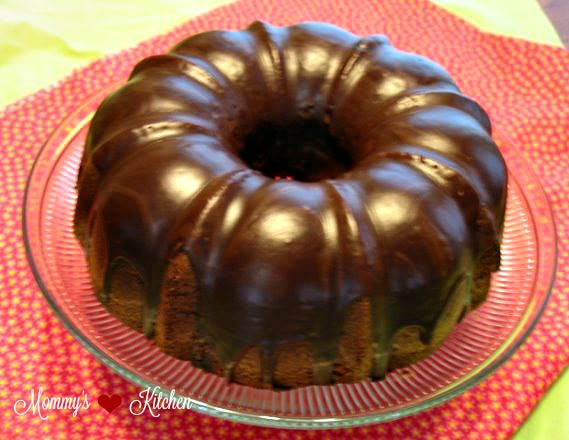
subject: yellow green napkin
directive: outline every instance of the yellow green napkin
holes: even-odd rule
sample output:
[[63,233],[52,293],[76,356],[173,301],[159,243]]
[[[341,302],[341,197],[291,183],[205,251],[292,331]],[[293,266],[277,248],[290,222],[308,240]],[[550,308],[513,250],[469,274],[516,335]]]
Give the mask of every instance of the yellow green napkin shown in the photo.
[[[0,107],[63,78],[71,69],[82,66],[105,54],[129,47],[154,35],[164,32],[194,16],[231,1],[225,0],[124,0],[119,2],[111,0],[0,0]],[[434,0],[440,5],[486,31],[528,39],[537,42],[561,46],[559,37],[535,0]]]

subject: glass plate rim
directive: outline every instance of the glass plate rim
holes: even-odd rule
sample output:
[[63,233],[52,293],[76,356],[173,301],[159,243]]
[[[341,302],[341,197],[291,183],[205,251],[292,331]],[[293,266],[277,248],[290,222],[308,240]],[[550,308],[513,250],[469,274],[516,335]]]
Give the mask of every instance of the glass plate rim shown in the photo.
[[[350,415],[326,418],[269,416],[234,410],[207,403],[194,398],[189,398],[192,403],[191,409],[203,414],[237,422],[266,427],[296,429],[316,429],[347,428],[391,421],[429,409],[442,404],[456,397],[485,380],[509,359],[527,339],[539,321],[551,298],[558,261],[557,229],[554,215],[548,195],[537,175],[522,156],[515,158],[521,163],[536,185],[536,189],[545,201],[544,209],[548,220],[551,221],[552,243],[552,262],[550,270],[544,276],[549,280],[543,300],[534,314],[533,319],[528,324],[531,301],[520,319],[507,338],[479,365],[457,386],[440,392],[420,403],[408,407],[400,408],[374,415]],[[73,323],[59,306],[47,287],[36,264],[28,232],[27,208],[29,201],[31,183],[38,169],[41,158],[52,140],[66,121],[74,116],[89,103],[117,86],[118,81],[95,92],[64,116],[47,138],[39,150],[27,177],[21,213],[24,245],[28,262],[37,284],[53,312],[69,333],[102,363],[132,383],[145,389],[149,388],[154,389],[156,385],[132,373],[115,361],[108,358],[104,352],[92,344],[89,339]],[[515,333],[517,328],[524,323],[529,325],[517,336],[517,340],[503,352],[497,355],[502,347],[506,345]],[[536,248],[539,249],[540,237],[534,221],[532,223],[536,238]],[[506,140],[509,146],[515,145],[504,132],[500,130],[500,136]],[[524,201],[533,214],[526,192],[522,191]],[[166,399],[169,395],[169,391],[158,389],[158,393]],[[65,148],[59,148],[55,155],[58,161]],[[507,177],[514,180],[522,188],[510,169]],[[540,271],[538,266],[535,285]]]

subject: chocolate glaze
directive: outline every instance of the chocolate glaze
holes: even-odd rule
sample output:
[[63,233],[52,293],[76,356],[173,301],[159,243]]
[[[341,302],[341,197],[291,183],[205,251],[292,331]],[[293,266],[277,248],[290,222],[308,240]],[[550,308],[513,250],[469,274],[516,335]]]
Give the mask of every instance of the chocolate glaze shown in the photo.
[[[244,31],[214,31],[195,35],[178,44],[169,54],[146,58],[135,67],[128,82],[104,101],[93,118],[80,172],[76,227],[83,246],[94,254],[92,271],[103,274],[102,299],[112,297],[111,281],[117,262],[125,259],[139,272],[144,284],[144,331],[152,337],[165,266],[173,253],[183,251],[189,259],[198,287],[197,332],[222,361],[226,377],[247,346],[262,347],[264,383],[271,384],[275,350],[284,343],[309,342],[313,348],[315,384],[330,383],[345,314],[351,305],[365,297],[371,301],[373,358],[372,377],[384,376],[394,333],[403,326],[417,325],[424,329],[422,338],[428,343],[448,302],[459,294],[468,308],[471,279],[477,271],[482,250],[499,246],[506,195],[506,165],[491,138],[489,118],[479,105],[463,95],[443,68],[422,57],[395,50],[384,36],[359,37],[331,25],[310,22],[280,29],[258,21]],[[283,132],[303,125],[324,127],[335,144],[332,162],[316,161],[302,177],[292,174],[292,180],[273,179],[296,152],[283,156],[260,131],[277,124]],[[269,163],[255,164],[266,142]],[[295,145],[303,135],[302,130],[286,142]]]

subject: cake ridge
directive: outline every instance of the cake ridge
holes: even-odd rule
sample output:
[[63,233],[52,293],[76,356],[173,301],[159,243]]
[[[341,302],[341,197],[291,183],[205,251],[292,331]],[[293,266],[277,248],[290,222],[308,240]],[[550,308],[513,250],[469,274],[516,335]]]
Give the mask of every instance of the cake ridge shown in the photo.
[[[445,82],[428,85],[416,87],[410,90],[404,95],[398,95],[384,102],[386,112],[391,109],[393,113],[387,113],[386,117],[391,118],[396,117],[404,113],[418,111],[426,106],[435,105],[447,106],[464,112],[475,119],[491,134],[491,125],[488,117],[479,104],[472,99],[464,95],[454,86],[450,89],[437,90],[432,87],[451,84]],[[451,98],[452,101],[437,102],[438,98],[442,99]],[[426,98],[421,102],[416,102],[418,98]],[[398,109],[393,107],[401,107]]]
[[[155,69],[160,70],[171,66],[168,64],[172,62],[174,67],[189,78],[206,88],[221,95],[231,91],[228,87],[230,82],[223,74],[210,63],[193,56],[175,52],[171,52],[166,54],[156,55],[144,59],[135,66],[129,77],[129,80],[135,79],[138,75],[148,70]],[[191,74],[191,68],[194,68],[203,73],[210,80],[205,83]]]
[[[261,42],[269,56],[273,67],[273,71],[278,72],[278,80],[275,82],[281,84],[277,89],[282,99],[286,101],[289,94],[287,88],[285,60],[281,48],[277,45],[273,35],[281,28],[269,25],[261,20],[257,20],[251,24],[248,28],[251,32],[257,32],[257,28],[259,31],[263,41]],[[265,81],[265,85],[268,86],[266,82],[267,78],[263,74],[263,78]]]

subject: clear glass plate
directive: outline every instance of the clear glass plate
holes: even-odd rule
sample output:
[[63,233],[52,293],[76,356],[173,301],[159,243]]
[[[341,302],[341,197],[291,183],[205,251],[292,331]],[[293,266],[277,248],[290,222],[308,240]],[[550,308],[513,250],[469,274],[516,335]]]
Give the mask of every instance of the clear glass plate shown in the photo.
[[100,92],[84,103],[58,127],[39,153],[28,181],[23,213],[25,242],[30,263],[37,281],[49,303],[68,330],[100,360],[127,379],[144,388],[158,386],[167,394],[174,388],[177,395],[192,399],[193,409],[207,414],[243,422],[276,427],[323,428],[352,426],[387,421],[427,409],[453,398],[487,377],[510,357],[529,334],[543,311],[551,291],[556,261],[556,242],[553,216],[544,192],[536,177],[503,135],[498,132],[495,137],[506,159],[510,175],[501,269],[493,278],[488,300],[459,324],[439,350],[424,361],[408,368],[390,373],[384,381],[309,387],[288,391],[261,390],[234,384],[195,368],[189,362],[179,360],[162,353],[149,339],[125,326],[106,311],[93,293],[82,250],[72,233],[72,221],[76,200],[75,183],[88,126],[94,110],[114,86]]

